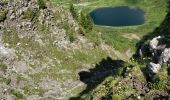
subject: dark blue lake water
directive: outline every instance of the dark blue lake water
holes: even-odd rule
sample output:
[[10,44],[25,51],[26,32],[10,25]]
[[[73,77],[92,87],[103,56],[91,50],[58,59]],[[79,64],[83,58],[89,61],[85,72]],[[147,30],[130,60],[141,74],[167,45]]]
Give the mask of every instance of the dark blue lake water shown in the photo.
[[143,10],[135,8],[131,8],[127,6],[121,6],[119,7],[111,7],[99,8],[91,12],[90,14],[93,20],[96,25],[113,26],[124,26],[139,25],[144,24],[145,20],[145,14]]

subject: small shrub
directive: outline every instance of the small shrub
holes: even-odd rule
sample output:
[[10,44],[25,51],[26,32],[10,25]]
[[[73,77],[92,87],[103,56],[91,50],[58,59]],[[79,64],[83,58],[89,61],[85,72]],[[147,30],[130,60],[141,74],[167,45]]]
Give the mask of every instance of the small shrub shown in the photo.
[[16,45],[20,40],[20,39],[17,32],[14,32],[13,34],[13,38],[12,38],[13,40],[13,44]]
[[71,43],[75,41],[75,38],[72,33],[71,35],[70,33],[69,38],[69,39]]
[[6,83],[8,86],[11,82],[11,79],[6,79]]
[[79,22],[81,26],[85,29],[89,28],[88,27],[86,16],[85,17],[84,13],[81,12],[80,15]]
[[9,32],[5,31],[4,31],[2,35],[2,39],[4,43],[9,43],[10,39],[10,35]]
[[45,3],[44,0],[39,0],[37,1],[40,9],[44,9],[47,8]]
[[13,33],[7,32],[9,31],[4,31],[4,33],[2,35],[2,39],[4,43],[7,43],[11,45],[9,46],[15,46],[20,40],[20,39],[17,32],[14,30]]
[[11,79],[9,78],[10,79],[0,76],[0,82],[3,82],[7,84],[5,85],[9,85],[11,83]]
[[22,18],[25,19],[33,20],[35,18],[36,14],[36,12],[29,8],[24,12],[24,14]]
[[152,89],[160,90],[164,88],[165,86],[165,85],[162,81],[158,81],[158,82],[151,83],[151,82],[148,83],[148,87]]
[[86,22],[88,25],[88,29],[90,32],[93,28],[93,22],[89,13],[86,17]]
[[[153,74],[153,75],[149,77],[149,81],[153,83],[156,83],[160,81],[160,78],[158,74]],[[148,71],[147,73],[149,74]]]
[[122,97],[120,95],[116,94],[112,96],[112,100],[122,100]]
[[61,19],[60,13],[57,11],[55,13],[54,11],[54,16],[55,20]]
[[21,76],[17,76],[17,83],[18,85],[20,81],[25,80],[25,78]]
[[11,89],[11,93],[15,96],[17,100],[20,99],[24,99],[24,98],[23,94],[18,91],[17,91],[13,89]]
[[7,11],[1,11],[0,9],[0,22],[3,22],[6,18]]
[[1,69],[4,73],[6,71],[7,67],[5,64],[0,64],[0,71]]
[[167,70],[168,76],[170,76],[170,67],[168,67]]
[[72,15],[75,20],[79,19],[78,18],[78,15],[76,10],[73,5],[74,4],[70,4],[70,8],[69,8]]

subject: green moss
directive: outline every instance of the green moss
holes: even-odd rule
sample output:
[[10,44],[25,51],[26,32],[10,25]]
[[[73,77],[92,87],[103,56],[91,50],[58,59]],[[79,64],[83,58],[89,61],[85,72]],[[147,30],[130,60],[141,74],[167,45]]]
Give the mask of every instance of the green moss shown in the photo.
[[39,13],[38,11],[33,10],[30,8],[28,8],[24,13],[23,17],[21,18],[25,19],[32,20],[36,18],[37,18],[37,17]]
[[11,79],[8,79],[2,76],[0,76],[0,82],[3,82],[7,84],[5,85],[9,85],[11,83]]
[[60,19],[61,19],[60,13],[61,12],[57,11],[53,13],[55,14],[54,15],[55,21],[56,21]]
[[6,72],[7,68],[7,65],[0,63],[0,70],[3,70],[1,71]]
[[81,12],[79,18],[79,24],[84,28],[86,32],[88,32],[92,31],[93,27],[93,23],[91,18],[89,14],[85,15],[87,14],[84,14],[84,12]]
[[75,20],[78,20],[78,14],[76,10],[73,5],[74,4],[70,4],[70,8],[69,9],[72,15]]
[[2,39],[4,43],[8,43],[10,46],[11,47],[15,47],[16,45],[20,40],[19,36],[18,35],[18,34],[14,28],[12,32],[9,32],[5,30],[2,35]]
[[15,100],[24,100],[24,95],[20,92],[14,89],[10,89],[12,90],[10,91],[12,95],[13,94],[15,96]]
[[14,32],[13,35],[13,44],[16,45],[20,40],[20,39],[17,32]]
[[20,81],[22,81],[26,80],[23,76],[19,75],[17,77],[17,83],[18,85]]
[[[44,34],[48,33],[49,33],[49,27],[47,25],[43,24],[39,24],[38,27],[38,31]],[[48,34],[48,35],[49,35],[50,34]]]
[[2,39],[4,43],[8,43],[10,40],[10,36],[9,32],[5,30],[2,35]]
[[0,77],[0,82],[6,82],[6,78],[5,78],[1,76]]
[[112,97],[112,100],[122,100],[122,97],[119,95],[118,94],[114,94]]
[[43,89],[39,87],[35,88],[33,88],[29,86],[25,85],[27,86],[25,86],[21,89],[24,90],[24,94],[30,95],[34,95],[38,94],[39,96],[43,96],[46,91]]
[[6,81],[5,81],[8,86],[11,82],[11,79],[6,79]]
[[38,4],[40,9],[43,9],[47,8],[44,0],[37,0]]
[[159,90],[163,90],[165,87],[165,83],[161,81],[157,81],[159,82],[150,83],[149,81],[148,86],[149,88]]
[[0,22],[3,22],[6,18],[7,11],[0,10]]

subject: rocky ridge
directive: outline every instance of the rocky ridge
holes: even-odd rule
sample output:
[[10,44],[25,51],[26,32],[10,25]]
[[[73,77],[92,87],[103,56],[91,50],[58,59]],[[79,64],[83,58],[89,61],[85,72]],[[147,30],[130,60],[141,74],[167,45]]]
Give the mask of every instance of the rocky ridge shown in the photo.
[[150,78],[151,76],[151,78],[156,74],[158,73],[161,68],[162,64],[167,63],[168,63],[169,60],[170,62],[170,48],[166,46],[166,44],[162,42],[166,40],[168,40],[163,36],[159,36],[154,38],[150,41],[149,46],[149,50],[152,56],[153,62],[150,62],[148,65],[148,73]]

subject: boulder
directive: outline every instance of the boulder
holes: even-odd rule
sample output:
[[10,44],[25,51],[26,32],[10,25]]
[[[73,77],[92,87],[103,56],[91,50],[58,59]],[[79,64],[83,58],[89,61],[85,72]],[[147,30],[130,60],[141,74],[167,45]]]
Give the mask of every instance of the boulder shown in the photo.
[[24,4],[24,7],[28,7],[28,5],[29,1],[27,0],[25,0],[23,4]]
[[161,65],[160,64],[156,64],[152,62],[151,61],[148,65],[148,71],[150,75],[153,74],[157,74],[161,68]]
[[161,55],[159,59],[159,64],[162,64],[168,62],[170,59],[170,48],[165,48]]
[[24,9],[23,8],[19,8],[17,11],[17,13],[19,17],[24,14]]
[[16,18],[15,13],[13,13],[10,15],[10,19],[13,20]]
[[151,51],[157,49],[157,48],[159,44],[159,40],[163,39],[165,37],[161,36],[159,36],[154,38],[150,41],[150,42],[149,44],[150,48]]

